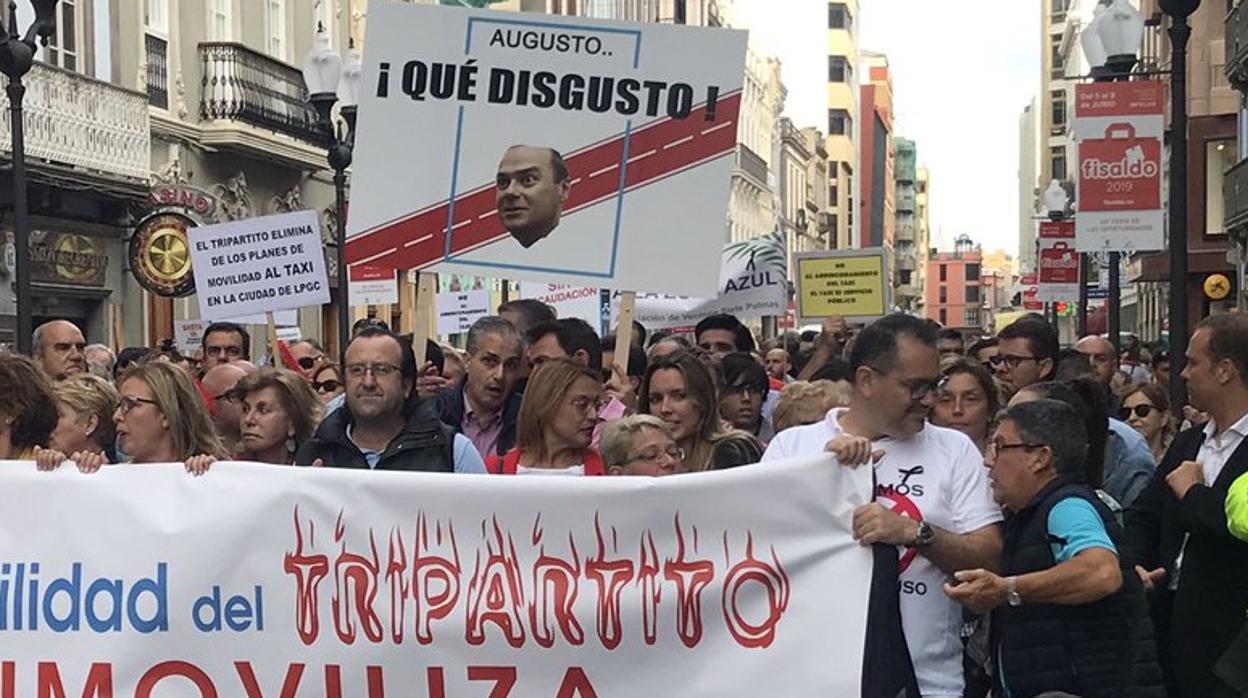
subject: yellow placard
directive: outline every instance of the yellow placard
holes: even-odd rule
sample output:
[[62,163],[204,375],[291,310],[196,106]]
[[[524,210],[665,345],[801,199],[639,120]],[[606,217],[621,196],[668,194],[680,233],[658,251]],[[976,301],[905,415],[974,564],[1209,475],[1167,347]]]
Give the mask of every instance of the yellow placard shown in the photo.
[[797,258],[798,290],[798,314],[803,318],[816,318],[840,315],[849,318],[867,318],[884,316],[887,311],[885,260],[882,255]]

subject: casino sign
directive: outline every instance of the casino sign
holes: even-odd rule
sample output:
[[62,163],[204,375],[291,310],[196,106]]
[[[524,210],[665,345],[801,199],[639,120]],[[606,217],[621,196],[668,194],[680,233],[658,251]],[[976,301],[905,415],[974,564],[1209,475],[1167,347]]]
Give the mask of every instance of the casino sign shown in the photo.
[[130,240],[129,249],[130,268],[137,281],[149,291],[163,297],[184,297],[194,292],[194,279],[191,263],[188,230],[210,222],[218,204],[213,195],[197,188],[179,184],[162,184],[153,188],[147,202],[151,209],[139,222]]
[[29,256],[32,266],[32,278],[36,281],[78,285],[105,286],[109,257],[103,251],[98,240],[84,234],[40,231],[32,231],[29,248]]

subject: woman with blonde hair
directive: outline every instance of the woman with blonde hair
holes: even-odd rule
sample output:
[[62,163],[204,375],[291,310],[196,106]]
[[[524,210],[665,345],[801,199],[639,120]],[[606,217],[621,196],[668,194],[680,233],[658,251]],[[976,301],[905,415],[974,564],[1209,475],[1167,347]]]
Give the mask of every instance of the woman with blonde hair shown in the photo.
[[115,444],[115,427],[112,416],[120,400],[119,392],[109,381],[94,374],[80,373],[69,376],[51,387],[57,401],[59,420],[51,438],[50,448],[65,453],[84,451],[112,454]]
[[241,459],[265,463],[289,465],[294,463],[294,456],[300,446],[312,437],[320,421],[324,404],[302,376],[286,369],[266,368],[245,375],[231,392],[239,398],[241,405],[240,431]]
[[553,359],[543,363],[530,377],[517,418],[517,446],[501,456],[491,456],[486,462],[487,471],[497,474],[516,474],[605,475],[602,459],[591,444],[603,396],[601,374],[569,359]]
[[1175,434],[1175,420],[1169,409],[1170,403],[1165,388],[1154,382],[1136,384],[1127,388],[1122,395],[1120,412],[1116,416],[1143,436],[1153,456],[1155,463],[1160,464]]
[[762,454],[761,442],[744,431],[726,429],[720,418],[719,391],[713,371],[692,353],[682,351],[657,358],[646,369],[639,393],[639,413],[655,415],[668,424],[684,456],[679,472],[695,472],[732,467],[757,462]]
[[[226,449],[215,434],[208,414],[197,391],[186,372],[173,364],[162,361],[149,361],[133,365],[122,373],[119,380],[119,403],[113,415],[120,450],[133,463],[151,463],[184,462],[189,473],[200,475],[215,461],[228,456]],[[79,452],[69,456],[83,472],[94,472],[107,461],[101,453]],[[67,457],[63,452],[47,449],[36,455],[41,467],[57,465]]]
[[844,381],[818,380],[813,382],[797,381],[786,385],[781,392],[772,414],[774,432],[778,434],[785,429],[814,423],[822,420],[831,409],[838,406],[847,406],[850,389]]
[[55,399],[44,376],[27,357],[0,353],[0,386],[5,386],[0,392],[0,459],[33,460],[41,447],[47,444],[58,419]]
[[606,423],[600,446],[601,457],[609,475],[662,476],[675,473],[680,467],[684,454],[672,436],[670,427],[660,419],[652,415],[639,414],[625,417]]

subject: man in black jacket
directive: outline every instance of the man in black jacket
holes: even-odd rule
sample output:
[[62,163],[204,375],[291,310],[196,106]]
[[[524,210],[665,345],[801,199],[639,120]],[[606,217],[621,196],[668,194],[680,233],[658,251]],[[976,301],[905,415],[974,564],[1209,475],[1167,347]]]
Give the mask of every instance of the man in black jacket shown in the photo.
[[482,459],[508,452],[516,443],[516,425],[522,396],[514,390],[521,368],[524,345],[515,327],[509,322],[499,317],[490,316],[481,319],[473,324],[468,333],[466,348],[465,376],[453,390],[444,390],[438,394],[435,409],[444,424],[471,441]]
[[1248,606],[1248,544],[1230,535],[1223,505],[1232,482],[1248,470],[1248,314],[1220,314],[1203,319],[1191,339],[1182,376],[1187,382],[1192,405],[1210,415],[1210,422],[1185,431],[1175,439],[1152,481],[1124,515],[1129,543],[1142,567],[1137,569],[1146,586],[1152,586],[1151,601],[1160,658],[1170,695],[1186,698],[1227,698],[1238,695],[1213,672],[1213,668],[1243,627]]
[[467,442],[458,443],[454,431],[443,425],[431,408],[432,401],[419,401],[413,391],[417,370],[411,345],[384,328],[368,327],[354,336],[344,352],[345,406],[326,417],[315,434],[296,454],[296,464],[346,468],[440,472],[484,472],[483,464]]

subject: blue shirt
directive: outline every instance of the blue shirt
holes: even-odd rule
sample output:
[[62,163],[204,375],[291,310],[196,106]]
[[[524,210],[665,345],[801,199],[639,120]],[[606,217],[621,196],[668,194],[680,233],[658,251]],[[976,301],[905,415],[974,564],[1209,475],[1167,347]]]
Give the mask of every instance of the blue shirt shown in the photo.
[[1109,418],[1108,445],[1104,469],[1102,488],[1118,502],[1125,511],[1149,483],[1155,473],[1156,465],[1147,442],[1137,431],[1125,423],[1116,419]]
[[1057,564],[1064,563],[1084,551],[1093,548],[1104,548],[1117,555],[1117,551],[1106,530],[1102,518],[1090,503],[1080,497],[1070,497],[1059,502],[1050,510],[1046,526],[1050,539],[1051,549]]
[[[453,469],[455,473],[468,474],[487,474],[484,462],[471,441],[461,434],[455,434],[453,444]],[[347,437],[360,451],[370,469],[375,469],[380,459],[381,453],[358,445],[351,436],[351,429],[348,425]]]

